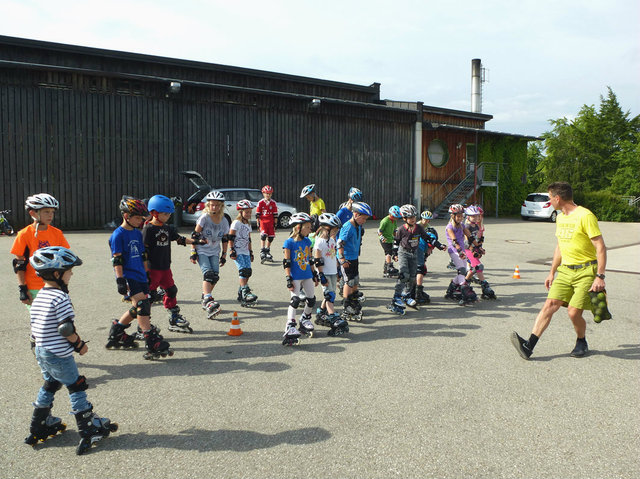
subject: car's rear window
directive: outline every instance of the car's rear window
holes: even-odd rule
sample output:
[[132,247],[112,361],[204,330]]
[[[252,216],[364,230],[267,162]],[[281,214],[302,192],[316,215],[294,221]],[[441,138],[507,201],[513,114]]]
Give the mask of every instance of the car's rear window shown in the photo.
[[548,202],[549,198],[547,194],[531,194],[527,196],[526,201],[533,202]]
[[261,192],[257,190],[247,190],[248,199],[251,201],[255,202],[259,202],[263,197]]
[[229,191],[224,191],[225,198],[230,201],[238,201],[244,199],[248,199],[246,198],[245,197],[245,192],[241,190],[227,190]]

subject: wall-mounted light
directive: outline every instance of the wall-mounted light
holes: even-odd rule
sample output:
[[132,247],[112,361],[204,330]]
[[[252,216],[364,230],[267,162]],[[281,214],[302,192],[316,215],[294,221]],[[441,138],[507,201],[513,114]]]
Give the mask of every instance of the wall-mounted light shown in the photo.
[[175,94],[179,93],[179,92],[181,88],[181,83],[176,81],[171,81],[169,85],[169,89],[170,93]]
[[462,145],[461,141],[460,143],[459,141],[456,146],[456,149],[459,149],[457,150],[461,149]]
[[318,108],[321,104],[321,100],[316,98],[315,98],[311,100],[310,105],[311,108]]

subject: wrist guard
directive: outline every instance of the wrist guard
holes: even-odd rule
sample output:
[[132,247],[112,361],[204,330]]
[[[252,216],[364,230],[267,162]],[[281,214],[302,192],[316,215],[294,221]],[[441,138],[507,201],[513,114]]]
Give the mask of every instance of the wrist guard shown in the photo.
[[322,285],[327,285],[328,283],[328,281],[326,277],[323,272],[320,272],[319,275],[319,280]]
[[77,340],[70,344],[73,346],[74,350],[74,351],[79,353],[82,350],[86,343],[85,341],[81,340],[82,339],[78,336]]
[[20,301],[25,301],[29,299],[28,296],[28,288],[26,284],[24,285],[19,285],[19,293]]
[[285,279],[286,279],[286,285],[288,289],[293,288],[293,280],[292,276],[288,275],[287,275]]
[[237,259],[237,255],[236,251],[234,247],[231,247],[230,258],[233,260]]
[[177,245],[186,246],[186,237],[182,236],[179,236],[176,240]]
[[219,265],[223,267],[227,260],[226,259],[226,253],[222,253],[221,257],[219,259]]
[[192,260],[197,261],[198,257],[198,255],[197,251],[193,250],[192,250],[190,254],[190,255],[189,259]]
[[124,296],[128,293],[128,287],[127,283],[126,278],[122,277],[118,277],[117,279],[116,277],[117,289],[118,293]]

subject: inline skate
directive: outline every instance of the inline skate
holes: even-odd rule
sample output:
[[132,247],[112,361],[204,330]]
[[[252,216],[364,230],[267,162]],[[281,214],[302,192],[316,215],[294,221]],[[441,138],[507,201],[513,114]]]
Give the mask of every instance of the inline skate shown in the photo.
[[349,321],[355,321],[359,322],[362,321],[363,315],[361,302],[357,298],[356,294],[352,293],[351,295],[347,297],[344,301],[344,309],[341,315],[342,319]]
[[422,305],[431,303],[430,302],[430,296],[424,291],[424,287],[421,285],[417,285],[419,286],[416,286],[415,294],[415,298],[418,305]]
[[170,347],[170,344],[166,341],[152,329],[144,332],[144,337],[145,339],[147,352],[143,356],[144,359],[151,360],[159,359],[160,357],[164,358],[168,356],[173,356],[174,352]]
[[238,291],[238,295],[237,299],[242,307],[252,307],[257,304],[258,296],[252,293],[248,285],[240,287]]
[[267,248],[261,248],[260,253],[260,260],[261,264],[264,264],[267,259]]
[[385,261],[383,271],[383,277],[388,278],[396,278],[400,272],[394,267],[393,263],[386,263]]
[[402,299],[406,306],[415,309],[417,309],[417,301],[409,294],[402,294]]
[[180,314],[180,306],[176,306],[168,309],[169,315],[169,331],[184,333],[192,333],[193,331],[191,327],[189,322]]
[[134,341],[137,337],[126,334],[125,329],[129,328],[132,324],[123,325],[117,320],[113,320],[106,346],[107,349],[118,349],[122,348],[127,349],[138,348],[138,343]]
[[[137,331],[135,335],[135,339],[140,341],[144,341],[145,340],[143,331],[142,330],[140,326],[138,324],[137,329]],[[161,338],[163,337],[159,334],[161,330],[162,329],[152,324],[150,324],[151,329],[154,330],[159,337]]]
[[76,455],[82,455],[87,451],[96,443],[105,437],[109,436],[110,433],[118,430],[118,424],[110,422],[109,418],[102,418],[93,413],[91,406],[89,409],[74,414],[77,424],[79,433],[81,438],[79,444],[76,449]]
[[326,309],[327,308],[317,308],[316,313],[315,325],[326,326],[330,326],[331,322],[329,320],[329,315]]
[[202,301],[202,308],[206,311],[207,319],[213,319],[221,312],[221,308],[220,303],[216,302],[212,296],[205,296]]
[[67,426],[63,423],[61,419],[50,414],[51,407],[37,407],[34,403],[34,409],[31,422],[30,431],[30,435],[23,441],[27,444],[35,447],[38,442],[45,442],[48,438],[52,438],[59,432],[63,432]]
[[461,293],[461,297],[457,303],[461,306],[471,305],[477,301],[477,295],[469,284],[467,283],[460,286]]
[[327,320],[330,321],[330,329],[327,334],[329,336],[336,336],[348,333],[349,331],[349,326],[347,321],[342,318],[339,314],[335,313],[327,316]]
[[444,297],[451,300],[458,301],[462,298],[461,289],[460,291],[460,286],[451,281],[448,287]]
[[299,332],[306,337],[313,338],[314,330],[314,326],[311,320],[312,317],[311,314],[307,314],[303,313],[300,319],[300,323]]
[[149,292],[149,298],[152,304],[161,303],[162,303],[165,295],[165,290],[160,287],[159,287],[155,290],[153,290]]
[[269,262],[274,262],[274,259],[270,251],[270,249],[271,248],[267,247],[265,252],[266,254],[266,261]]
[[282,344],[286,346],[292,346],[299,345],[300,343],[301,332],[296,328],[296,324],[295,320],[290,320],[287,324],[285,332],[283,338]]
[[484,299],[497,299],[495,293],[492,289],[489,284],[486,280],[482,280],[481,282],[480,280],[481,292],[481,297]]
[[394,295],[391,302],[387,307],[390,311],[396,314],[400,315],[404,315],[405,313],[405,303],[400,295]]

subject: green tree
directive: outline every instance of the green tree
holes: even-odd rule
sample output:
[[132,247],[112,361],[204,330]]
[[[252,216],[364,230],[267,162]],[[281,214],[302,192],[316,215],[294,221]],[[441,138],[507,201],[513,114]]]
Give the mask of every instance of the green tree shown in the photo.
[[541,169],[544,158],[545,158],[543,150],[544,144],[540,141],[536,141],[534,142],[529,142],[527,149],[527,169],[526,173],[527,191],[531,192],[539,189],[540,184],[544,181],[543,173]]
[[617,165],[617,169],[612,178],[610,190],[613,194],[633,196],[640,196],[640,132],[636,132],[634,140],[623,140],[620,145],[620,150],[613,154],[613,160]]

